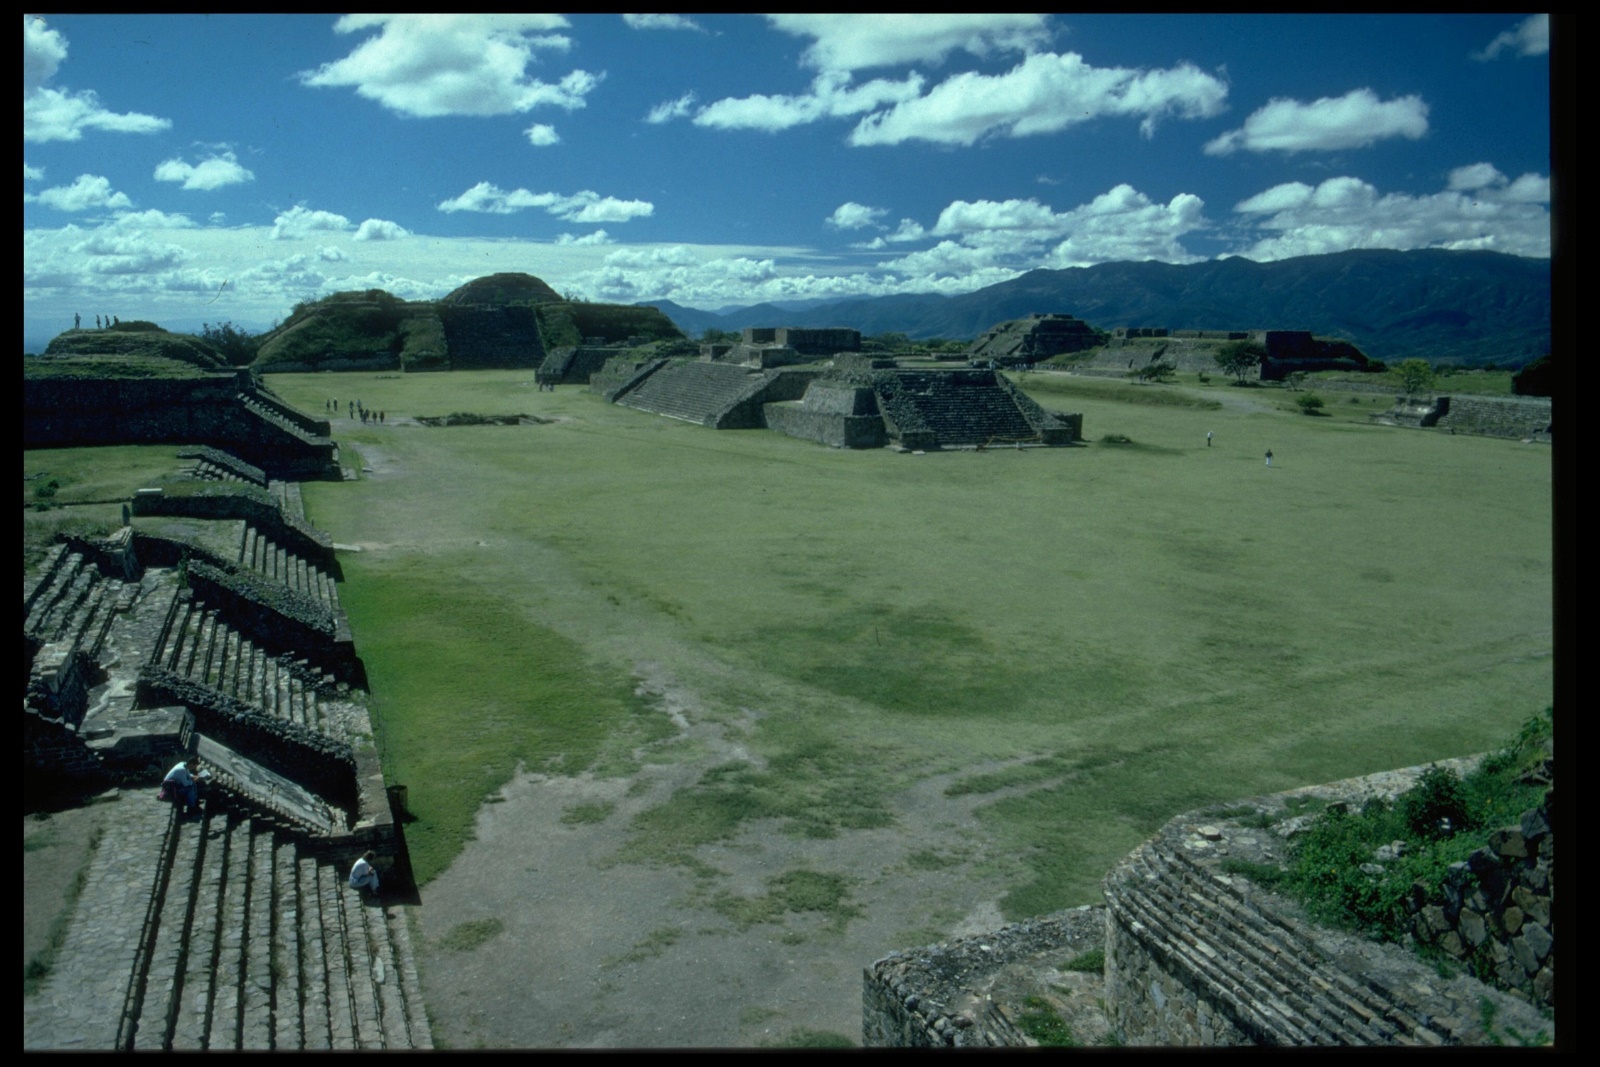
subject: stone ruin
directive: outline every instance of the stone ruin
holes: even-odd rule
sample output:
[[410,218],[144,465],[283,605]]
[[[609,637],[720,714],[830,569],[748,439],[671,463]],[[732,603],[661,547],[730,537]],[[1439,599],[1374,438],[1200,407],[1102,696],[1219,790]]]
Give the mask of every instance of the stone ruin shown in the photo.
[[[219,447],[199,446],[179,453],[188,466],[164,483],[131,493],[129,522],[105,538],[68,537],[24,575],[24,780],[29,795],[51,783],[103,792],[106,838],[91,856],[54,965],[37,993],[24,999],[24,1049],[379,1049],[432,1047],[406,919],[393,903],[409,882],[404,843],[385,785],[366,701],[364,672],[338,599],[339,565],[329,538],[306,522],[297,483],[271,473],[301,465],[288,459],[263,468]],[[118,431],[139,442],[203,433],[226,421],[185,419],[176,413],[213,401],[191,391],[167,404],[173,427],[123,399],[122,416],[87,441],[43,417],[26,421],[24,444],[112,443]],[[152,797],[168,767],[195,755],[211,773],[203,815],[192,821]],[[370,904],[346,886],[347,869],[367,848],[378,852],[389,907]],[[291,426],[313,421],[274,400],[271,412]],[[110,386],[91,379],[77,393],[96,397]],[[234,419],[260,418],[235,397]],[[237,430],[224,429],[217,438],[236,445]]]
[[1372,413],[1369,417],[1376,424],[1417,428],[1432,428],[1444,432],[1511,438],[1536,443],[1553,443],[1553,407],[1551,398],[1460,395],[1454,396],[1442,395],[1433,397],[1396,396],[1393,407],[1385,411]]
[[1054,356],[1090,349],[1103,343],[1103,333],[1069,314],[1052,313],[1035,315],[1000,323],[990,328],[967,349],[966,355],[976,364],[986,364],[991,360],[1002,367],[1025,366]]
[[110,444],[209,443],[222,446],[278,479],[340,478],[339,454],[326,419],[314,419],[281,400],[251,370],[228,367],[216,353],[194,339],[162,332],[119,335],[114,331],[74,331],[54,339],[43,355],[24,360],[23,395],[23,434],[26,447],[79,447]]
[[291,319],[262,337],[255,366],[262,371],[299,372],[322,370],[377,370],[430,371],[542,367],[551,351],[566,347],[629,344],[683,336],[657,308],[569,301],[536,276],[502,272],[469,281],[438,301],[404,301],[382,290],[338,293],[296,309]]
[[[1305,799],[1357,807],[1372,797],[1393,798],[1412,786],[1425,768],[1413,767],[1179,815],[1112,869],[1103,884],[1106,902],[1008,926],[994,932],[892,954],[869,965],[863,976],[863,1044],[868,1046],[985,1047],[1035,1045],[1017,1023],[1030,1005],[1045,1001],[1081,1040],[1140,1046],[1463,1046],[1553,1040],[1554,1024],[1543,1012],[1554,998],[1553,845],[1548,799],[1513,825],[1484,834],[1485,845],[1452,868],[1440,900],[1416,894],[1408,905],[1416,938],[1486,974],[1485,982],[1465,972],[1449,977],[1400,946],[1372,941],[1310,922],[1297,904],[1248,880],[1233,861],[1275,865],[1285,857],[1286,840],[1306,824]],[[1103,951],[1103,972],[1080,974],[1069,963],[1096,949]],[[1443,761],[1464,772],[1474,760]]]
[[1369,360],[1349,342],[1314,337],[1310,331],[1261,329],[1237,330],[1125,327],[1112,330],[1099,350],[1073,368],[1076,373],[1122,376],[1148,365],[1167,362],[1182,372],[1221,373],[1215,357],[1222,345],[1234,342],[1254,342],[1266,351],[1266,360],[1245,376],[1252,380],[1281,380],[1290,373],[1330,370],[1366,370]]
[[1082,438],[1081,416],[1048,412],[995,371],[983,369],[909,369],[868,366],[861,360],[847,367],[768,369],[708,360],[661,360],[645,361],[621,360],[592,376],[591,388],[618,404],[719,429],[766,428],[835,447],[868,448],[889,446],[905,451],[1006,446],[1068,445]]

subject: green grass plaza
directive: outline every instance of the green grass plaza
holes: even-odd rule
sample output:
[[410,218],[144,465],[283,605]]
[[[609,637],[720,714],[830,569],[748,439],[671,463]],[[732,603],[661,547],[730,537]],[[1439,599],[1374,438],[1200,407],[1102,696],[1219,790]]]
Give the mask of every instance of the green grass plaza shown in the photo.
[[[366,667],[389,780],[409,786],[408,842],[420,884],[446,868],[470,834],[476,808],[518,770],[625,777],[643,760],[694,759],[639,677],[660,670],[697,695],[696,714],[723,720],[752,758],[712,768],[633,820],[622,856],[691,863],[695,849],[766,817],[803,839],[895,824],[897,800],[922,777],[955,774],[949,792],[994,794],[978,815],[1016,865],[1002,907],[1008,919],[1093,901],[1109,865],[1175,813],[1205,804],[1477,751],[1496,743],[1551,697],[1550,451],[1541,446],[1364,425],[1370,403],[1330,403],[1336,418],[1305,418],[1277,391],[1149,387],[1037,373],[1019,380],[1046,407],[1084,412],[1086,447],[914,455],[834,450],[760,430],[720,432],[612,406],[580,388],[539,393],[528,371],[405,376],[276,375],[268,383],[301,409],[317,412],[333,394],[387,412],[384,426],[335,425],[347,462],[370,468],[360,482],[306,484],[308,517],[345,546],[343,597]],[[541,425],[423,428],[405,417],[459,412],[539,415]]]

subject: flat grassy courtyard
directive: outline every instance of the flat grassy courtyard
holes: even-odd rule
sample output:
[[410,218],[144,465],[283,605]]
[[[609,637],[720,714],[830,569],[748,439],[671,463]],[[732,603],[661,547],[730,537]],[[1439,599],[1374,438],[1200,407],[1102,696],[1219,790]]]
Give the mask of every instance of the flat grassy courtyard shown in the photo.
[[[1047,407],[1084,412],[1086,448],[916,455],[833,450],[764,431],[718,432],[609,405],[580,388],[541,393],[526,371],[413,375],[273,375],[269,386],[312,414],[334,396],[387,412],[383,427],[338,420],[334,436],[370,470],[359,483],[306,485],[309,518],[346,546],[343,597],[368,672],[390,780],[407,784],[416,821],[406,830],[420,882],[441,874],[471,836],[475,813],[518,770],[625,779],[647,762],[681,764],[681,780],[619,826],[618,861],[705,867],[704,849],[759,821],[803,843],[900,825],[916,784],[940,777],[946,796],[975,797],[1007,919],[1094,901],[1107,868],[1174,813],[1210,803],[1482,750],[1552,699],[1550,455],[1547,447],[1362,425],[1369,403],[1332,419],[1298,416],[1271,390],[1149,388],[1034,373],[1020,380]],[[693,693],[687,717],[719,726],[743,757],[712,759],[663,708],[663,691]],[[409,417],[457,412],[540,415],[544,425],[424,428]],[[576,822],[606,818],[604,806],[568,815]],[[934,850],[924,864],[958,863]]]

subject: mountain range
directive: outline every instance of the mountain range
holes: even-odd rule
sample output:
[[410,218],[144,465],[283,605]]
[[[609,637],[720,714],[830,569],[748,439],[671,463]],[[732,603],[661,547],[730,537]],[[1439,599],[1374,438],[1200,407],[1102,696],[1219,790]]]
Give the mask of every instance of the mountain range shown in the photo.
[[735,331],[747,326],[852,327],[867,335],[898,331],[912,338],[973,338],[998,322],[1040,313],[1068,313],[1102,329],[1132,326],[1182,328],[1309,330],[1319,336],[1349,340],[1371,358],[1391,363],[1417,356],[1435,364],[1521,366],[1550,349],[1552,324],[1550,261],[1484,251],[1359,250],[1261,263],[1237,257],[1184,265],[1155,262],[1112,262],[1084,268],[1030,271],[1014,279],[962,295],[904,294],[788,309],[770,303],[709,313],[665,301],[651,302],[693,338],[710,328]]

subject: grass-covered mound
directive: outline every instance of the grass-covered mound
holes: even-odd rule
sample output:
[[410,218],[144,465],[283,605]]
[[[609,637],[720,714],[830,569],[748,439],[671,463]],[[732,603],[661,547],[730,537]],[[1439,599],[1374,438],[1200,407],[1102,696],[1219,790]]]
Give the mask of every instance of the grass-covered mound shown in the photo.
[[227,362],[214,346],[197,337],[169,332],[149,322],[131,322],[106,330],[72,330],[61,334],[51,341],[44,354],[24,360],[24,377],[136,378],[174,378],[193,377],[198,373],[229,370]]
[[316,302],[297,305],[289,319],[261,339],[254,367],[261,371],[296,371],[330,369],[433,369],[448,364],[443,330],[432,304],[406,302],[380,289],[357,292],[336,293]]
[[523,306],[565,302],[564,298],[540,278],[524,273],[499,273],[475,279],[457,288],[439,301],[448,306],[468,305],[505,306]]

